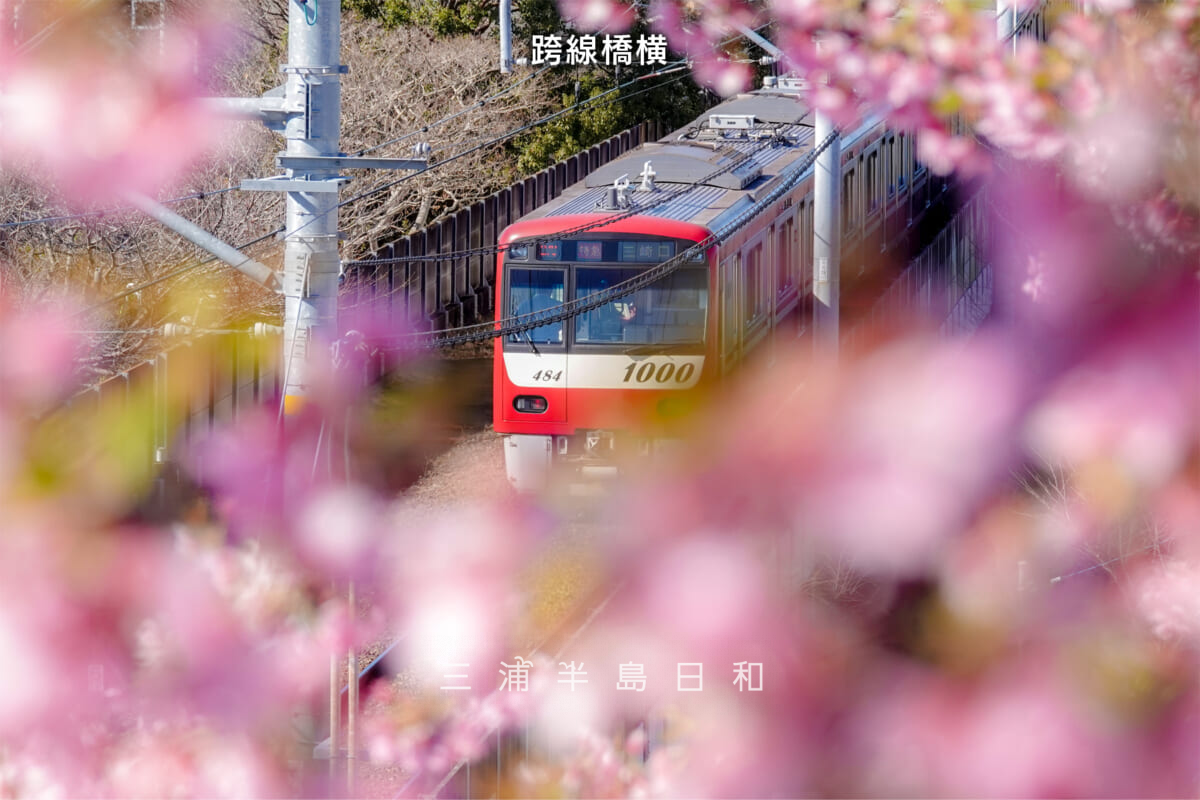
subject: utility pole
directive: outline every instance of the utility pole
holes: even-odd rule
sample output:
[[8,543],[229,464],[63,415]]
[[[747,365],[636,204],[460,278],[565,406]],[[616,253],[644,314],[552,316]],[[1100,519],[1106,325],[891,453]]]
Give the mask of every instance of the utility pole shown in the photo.
[[286,137],[286,150],[275,159],[285,174],[241,182],[241,189],[286,192],[285,257],[281,283],[285,301],[283,353],[284,385],[284,412],[292,415],[302,407],[309,382],[308,356],[337,338],[337,298],[340,272],[338,215],[340,186],[349,180],[338,172],[345,168],[419,170],[428,167],[425,159],[365,158],[348,156],[340,151],[340,79],[348,70],[340,62],[340,0],[289,0],[288,61],[281,68],[287,82],[259,98],[216,98],[209,101],[227,116],[255,119]]
[[1010,38],[1012,39],[1011,48],[1015,54],[1015,37],[1014,32],[1016,21],[1016,8],[1007,0],[996,0],[996,16],[998,41],[1006,47]]
[[293,0],[289,3],[288,62],[281,68],[287,79],[283,89],[285,152],[277,157],[277,163],[286,170],[285,175],[256,181],[242,181],[242,189],[286,191],[285,250],[282,289],[285,299],[283,353],[285,414],[298,411],[307,392],[309,347],[332,342],[337,334],[337,296],[340,267],[338,244],[338,192],[345,179],[338,175],[340,127],[340,77],[347,69],[340,64],[340,0]]
[[[840,137],[836,136],[818,157],[814,166],[813,290],[814,296],[814,344],[819,353],[837,354],[839,342],[839,308],[841,231],[840,208],[841,174]],[[829,115],[818,111],[815,115],[814,143],[819,144],[835,131]]]
[[513,64],[512,55],[512,0],[499,0],[500,57],[500,71],[504,74],[511,73]]

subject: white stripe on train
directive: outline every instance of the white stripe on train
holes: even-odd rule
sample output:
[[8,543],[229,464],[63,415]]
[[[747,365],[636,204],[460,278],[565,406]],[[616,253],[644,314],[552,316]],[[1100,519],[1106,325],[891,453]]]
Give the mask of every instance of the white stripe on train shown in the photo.
[[503,359],[508,378],[514,385],[525,388],[537,387],[583,389],[686,389],[695,386],[699,380],[706,358],[702,355],[655,354],[651,355],[564,353],[525,353],[503,352]]

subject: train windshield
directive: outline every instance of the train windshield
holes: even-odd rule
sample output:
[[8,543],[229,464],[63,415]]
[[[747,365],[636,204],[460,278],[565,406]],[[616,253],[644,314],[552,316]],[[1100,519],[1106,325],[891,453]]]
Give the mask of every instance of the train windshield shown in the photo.
[[[616,302],[607,304],[577,317],[575,321],[575,343],[582,344],[634,343],[659,345],[703,343],[705,334],[705,322],[708,300],[707,269],[681,268],[659,281]],[[578,299],[635,277],[644,270],[607,267],[575,267],[574,272],[574,297]]]
[[[509,268],[508,273],[508,310],[511,315],[520,315],[550,309],[562,304],[564,299],[565,273],[563,269],[531,269]],[[555,344],[563,342],[563,322],[557,322],[537,327],[529,331],[510,335],[507,340],[514,342],[530,342],[536,344]]]

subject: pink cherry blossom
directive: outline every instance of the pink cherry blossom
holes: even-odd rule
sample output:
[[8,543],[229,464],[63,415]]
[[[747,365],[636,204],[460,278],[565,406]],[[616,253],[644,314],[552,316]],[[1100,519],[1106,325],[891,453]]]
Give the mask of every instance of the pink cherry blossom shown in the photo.
[[[6,162],[11,164],[29,160],[49,168],[69,200],[82,204],[114,201],[124,189],[152,194],[191,164],[211,141],[212,123],[198,101],[202,88],[192,64],[202,56],[201,38],[172,28],[159,55],[158,42],[147,38],[140,48],[126,52],[104,48],[104,37],[84,37],[68,27],[28,57],[17,57],[6,69],[3,140]],[[48,47],[77,50],[76,58],[48,60],[43,51]]]
[[602,30],[610,34],[622,33],[628,30],[634,20],[634,11],[632,6],[613,0],[563,0],[561,7],[564,17],[581,30],[586,32]]

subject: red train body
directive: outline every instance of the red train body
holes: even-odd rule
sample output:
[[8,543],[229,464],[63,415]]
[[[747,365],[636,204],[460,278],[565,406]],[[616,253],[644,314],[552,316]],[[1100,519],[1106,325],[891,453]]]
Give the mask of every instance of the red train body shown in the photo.
[[[688,404],[687,395],[720,378],[743,356],[784,326],[793,335],[804,328],[811,309],[812,175],[803,158],[813,148],[811,116],[787,85],[743,95],[721,104],[685,132],[642,147],[595,172],[501,233],[497,269],[497,319],[549,309],[621,282],[682,253],[740,217],[784,179],[794,184],[789,192],[722,241],[684,263],[664,279],[625,298],[567,320],[495,339],[494,428],[504,436],[508,477],[519,491],[537,490],[556,463],[605,464],[620,449],[646,449],[656,437],[669,436],[671,420]],[[912,225],[915,193],[924,187],[926,175],[913,161],[912,139],[870,121],[843,138],[842,252],[887,235],[889,224]],[[575,232],[615,217],[614,222]]]

